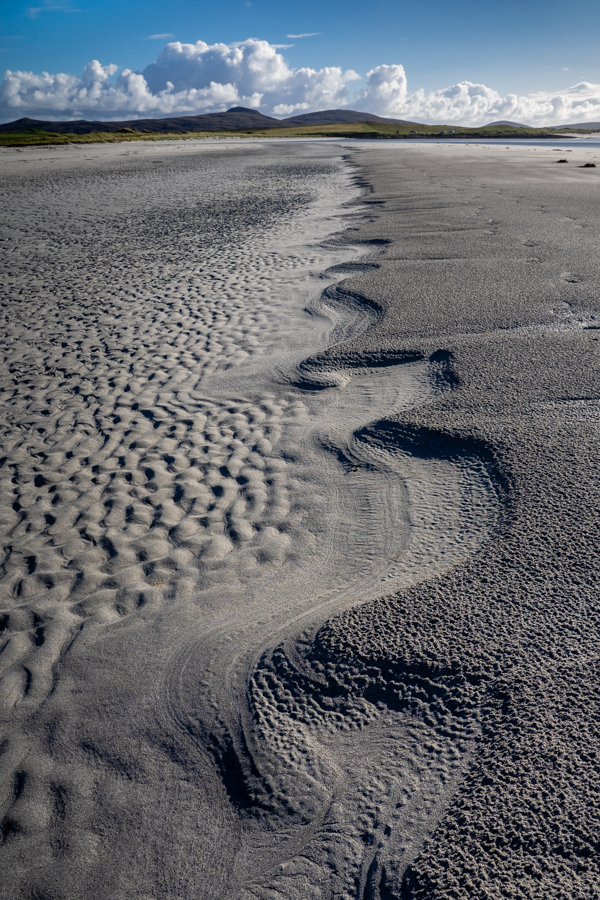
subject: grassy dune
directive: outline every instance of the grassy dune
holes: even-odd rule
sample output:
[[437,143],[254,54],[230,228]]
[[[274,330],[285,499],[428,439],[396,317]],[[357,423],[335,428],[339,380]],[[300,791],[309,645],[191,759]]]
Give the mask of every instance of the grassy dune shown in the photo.
[[547,137],[557,136],[557,131],[547,128],[519,128],[511,126],[488,126],[480,128],[471,128],[458,126],[438,125],[402,124],[366,123],[344,123],[330,126],[284,127],[252,132],[256,135],[287,137],[308,136],[406,138],[438,137],[442,135],[446,137],[486,137],[490,138]]
[[[526,128],[499,125],[474,128],[456,126],[407,124],[403,125],[378,123],[359,122],[320,126],[285,127],[240,131],[204,132],[200,131],[167,133],[138,132],[130,128],[116,133],[94,132],[83,134],[58,134],[35,129],[0,134],[0,146],[11,147],[23,147],[27,146],[126,142],[142,140],[151,141],[194,139],[219,139],[235,137],[338,137],[383,139],[388,138],[459,137],[507,139],[512,138],[550,138],[560,136],[562,131],[573,133],[574,129]],[[578,129],[576,133],[589,134],[586,130]]]
[[231,133],[200,132],[155,134],[135,132],[119,133],[92,132],[85,134],[65,134],[53,133],[35,129],[12,132],[0,134],[0,146],[11,147],[20,147],[40,145],[53,145],[125,142],[143,140],[149,141],[166,140],[177,140],[189,138],[222,137]]

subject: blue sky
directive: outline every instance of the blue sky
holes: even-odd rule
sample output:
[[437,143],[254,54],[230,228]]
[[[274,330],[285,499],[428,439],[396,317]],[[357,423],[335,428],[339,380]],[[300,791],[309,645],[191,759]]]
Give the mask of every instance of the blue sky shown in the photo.
[[[328,94],[343,106],[358,98],[377,106],[369,92],[362,97],[366,73],[381,66],[404,66],[410,96],[422,88],[427,95],[465,81],[485,86],[501,95],[560,95],[574,84],[600,84],[600,0],[581,0],[565,8],[564,0],[495,3],[462,2],[375,0],[306,0],[300,5],[271,0],[221,0],[217,2],[114,0],[31,0],[30,4],[4,0],[0,31],[0,57],[3,69],[40,73],[67,73],[79,77],[90,60],[142,72],[170,41],[232,44],[256,37],[274,46],[291,71],[303,68],[352,70],[362,77],[346,85],[346,94]],[[321,105],[314,92],[307,98],[308,106]],[[111,71],[107,76],[113,84],[118,74]],[[301,103],[296,89],[293,103]],[[150,34],[167,36],[149,40]],[[313,34],[291,39],[289,35]]]

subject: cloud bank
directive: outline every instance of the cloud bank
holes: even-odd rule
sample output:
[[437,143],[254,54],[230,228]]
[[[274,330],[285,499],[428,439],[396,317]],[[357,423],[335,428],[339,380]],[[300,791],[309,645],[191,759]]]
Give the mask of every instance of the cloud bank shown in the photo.
[[[260,109],[263,113],[283,117],[307,111],[349,107],[383,116],[435,123],[478,125],[494,119],[510,119],[539,126],[600,120],[600,85],[582,82],[557,93],[538,93],[525,96],[510,94],[504,97],[489,87],[467,81],[430,93],[420,90],[410,93],[403,65],[377,65],[362,79],[352,68],[345,71],[338,67],[292,69],[276,46],[262,40],[252,39],[233,44],[186,44],[176,41],[167,44],[154,62],[139,72],[102,64],[94,59],[80,75],[6,71],[0,86],[0,120],[9,121],[26,116],[38,118],[94,118],[117,119],[169,115],[186,115],[220,111],[236,104]],[[362,88],[354,83],[363,80]]]

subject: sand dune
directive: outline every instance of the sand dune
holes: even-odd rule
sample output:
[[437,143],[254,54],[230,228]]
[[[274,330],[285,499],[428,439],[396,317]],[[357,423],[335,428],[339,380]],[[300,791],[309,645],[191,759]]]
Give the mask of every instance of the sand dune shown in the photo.
[[[593,557],[565,562],[574,495],[587,547],[593,533],[593,469],[578,467],[572,434],[589,462],[597,432],[594,359],[598,280],[592,253],[598,223],[586,199],[596,173],[553,170],[547,149],[512,152],[426,147],[360,149],[351,160],[334,144],[204,144],[43,150],[4,154],[2,429],[0,488],[4,554],[0,582],[2,896],[8,898],[362,898],[478,896],[573,896],[595,877],[556,803],[594,820],[580,774],[559,773],[569,740],[549,731],[550,705],[535,704],[536,691],[554,691],[559,707],[582,708],[570,693],[593,662]],[[563,863],[532,821],[560,836]],[[576,751],[591,760],[594,717]],[[528,764],[524,740],[542,756]],[[586,674],[581,697],[595,688]]]

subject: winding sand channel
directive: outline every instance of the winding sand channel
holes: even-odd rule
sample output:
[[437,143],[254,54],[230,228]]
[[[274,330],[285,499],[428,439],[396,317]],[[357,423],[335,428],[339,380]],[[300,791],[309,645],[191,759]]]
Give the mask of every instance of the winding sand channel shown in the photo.
[[358,225],[369,219],[352,167],[335,144],[135,145],[134,151],[120,147],[36,151],[6,156],[2,201],[10,216],[1,232],[4,263],[1,489],[3,549],[0,587],[2,740],[1,746],[2,898],[75,898],[378,898],[386,857],[403,872],[443,813],[471,757],[479,726],[475,716],[440,722],[379,698],[341,693],[327,662],[307,664],[319,628],[335,614],[445,571],[476,552],[499,521],[499,491],[484,453],[460,446],[443,453],[415,453],[394,431],[392,416],[441,398],[454,388],[451,356],[441,348],[425,355],[381,352],[322,366],[322,350],[340,347],[374,325],[381,312],[351,292],[351,274],[376,270],[378,244],[352,242]]

